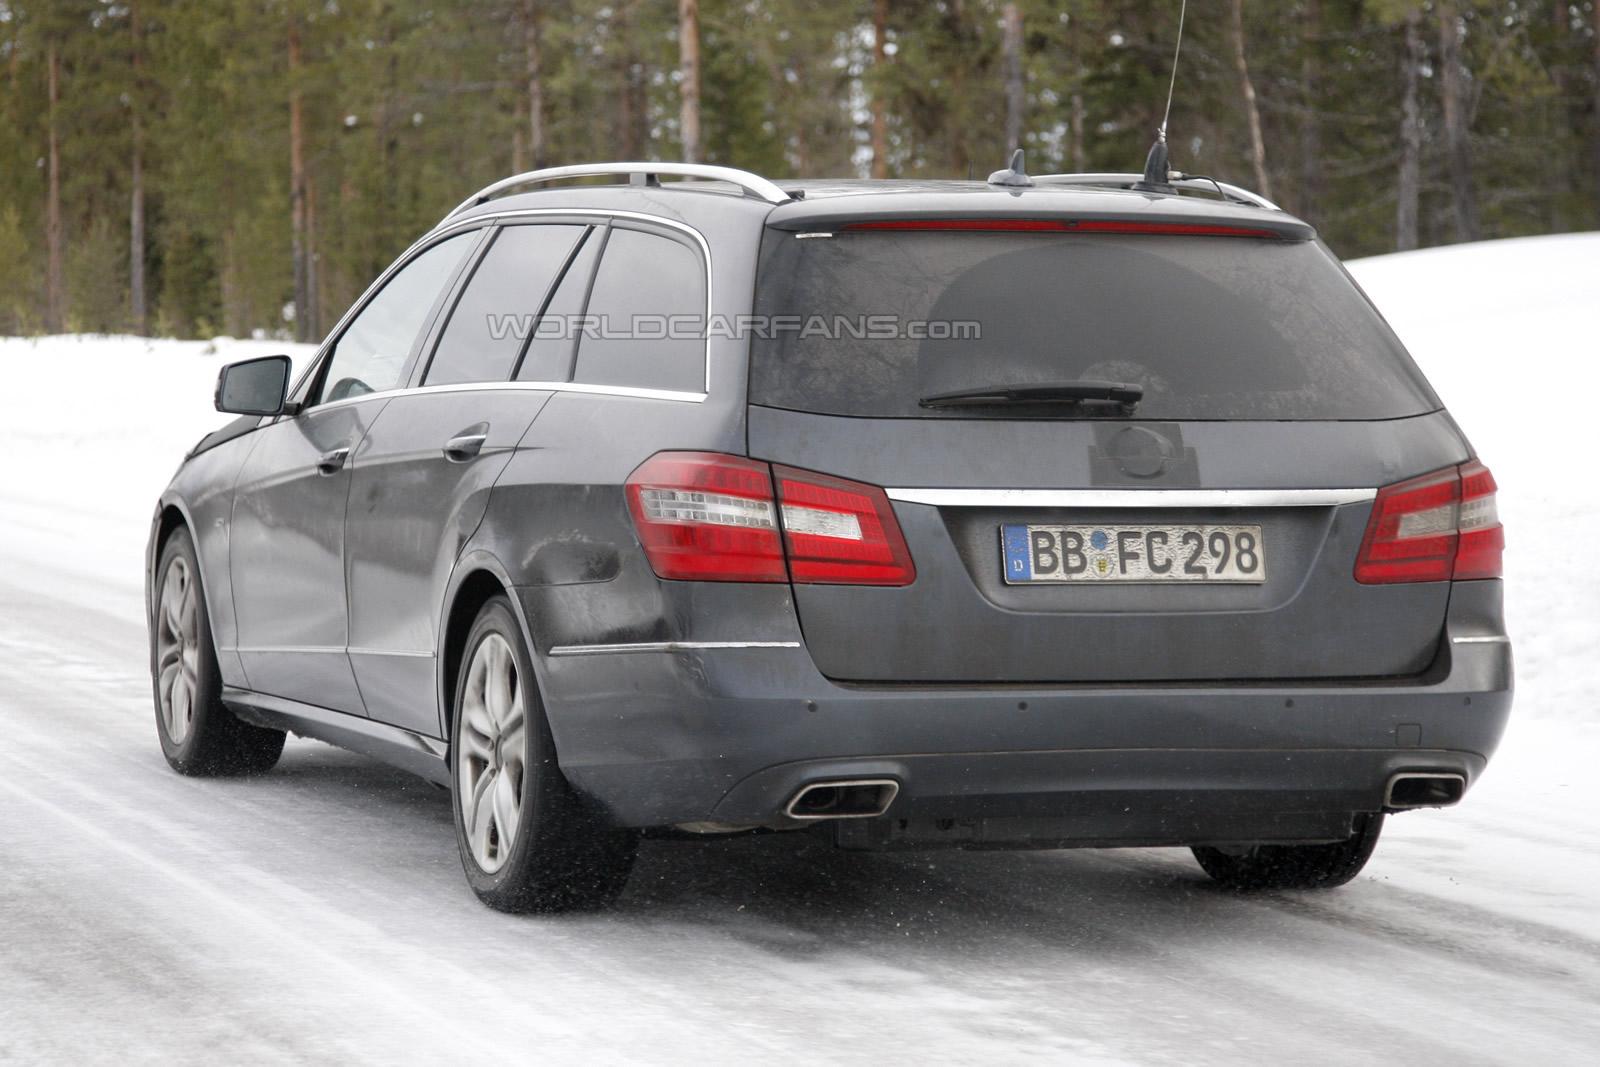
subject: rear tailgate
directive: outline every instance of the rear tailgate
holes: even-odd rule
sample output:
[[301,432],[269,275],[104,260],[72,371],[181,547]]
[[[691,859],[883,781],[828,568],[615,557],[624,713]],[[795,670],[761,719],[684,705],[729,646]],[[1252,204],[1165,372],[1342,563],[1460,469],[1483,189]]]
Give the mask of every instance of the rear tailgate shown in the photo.
[[[1412,674],[1425,668],[1435,655],[1449,594],[1448,582],[1363,586],[1352,573],[1372,503],[1366,490],[1465,459],[1459,437],[1444,414],[1371,424],[1203,423],[1161,427],[1219,484],[1246,492],[1091,487],[1101,449],[1094,424],[861,420],[755,407],[750,418],[751,455],[887,487],[916,566],[916,582],[900,588],[798,584],[794,595],[807,645],[823,674],[839,680],[967,682],[1154,681],[1368,677]],[[1090,527],[1167,526],[1178,527],[1259,526],[1265,581],[1254,584],[1064,582],[1009,586],[1005,581],[1001,527],[1012,524]],[[1297,491],[1284,494],[1273,469],[1293,472]],[[1309,497],[1349,503],[1296,503]],[[1175,492],[1182,506],[1165,505]]]
[[[1054,232],[984,232],[982,221],[948,231],[920,220],[906,228],[806,234],[768,231],[756,310],[810,325],[807,331],[776,331],[751,343],[750,456],[887,488],[916,567],[916,581],[900,588],[796,583],[795,598],[807,645],[824,675],[861,682],[1146,682],[1399,676],[1422,671],[1436,655],[1450,583],[1363,585],[1353,575],[1375,488],[1464,461],[1468,448],[1397,341],[1324,249],[1304,239]],[[1233,581],[1083,580],[1008,584],[1003,539],[1008,526],[1015,538],[1071,532],[1102,547],[1123,533],[1131,551],[1181,563],[1160,541],[1221,536],[1217,550],[1252,549],[1250,573],[1215,571]],[[1135,410],[1088,404],[937,408],[919,402],[930,395],[985,386],[1087,381],[1131,382],[1145,394]]]

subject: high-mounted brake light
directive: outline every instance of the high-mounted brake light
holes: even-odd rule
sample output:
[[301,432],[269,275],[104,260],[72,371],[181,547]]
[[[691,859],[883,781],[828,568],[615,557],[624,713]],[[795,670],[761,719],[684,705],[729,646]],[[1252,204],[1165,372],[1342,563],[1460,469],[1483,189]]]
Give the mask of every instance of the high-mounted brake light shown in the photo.
[[880,488],[829,476],[783,467],[774,470],[762,462],[717,453],[663,452],[646,461],[629,478],[625,487],[630,511],[653,570],[661,578],[710,581],[781,582],[906,586],[916,577],[910,554],[886,495]]
[[1496,486],[1491,473],[1481,463],[1474,461],[1380,489],[1377,495],[1356,564],[1355,578],[1365,584],[1379,584],[1496,578],[1501,577],[1504,536],[1495,505]]
[[1099,234],[1237,237],[1282,240],[1286,236],[1271,229],[1220,224],[1151,222],[1138,220],[1086,219],[986,218],[980,217],[949,219],[903,219],[871,220],[847,224],[841,228],[848,231],[933,231],[1092,233]]

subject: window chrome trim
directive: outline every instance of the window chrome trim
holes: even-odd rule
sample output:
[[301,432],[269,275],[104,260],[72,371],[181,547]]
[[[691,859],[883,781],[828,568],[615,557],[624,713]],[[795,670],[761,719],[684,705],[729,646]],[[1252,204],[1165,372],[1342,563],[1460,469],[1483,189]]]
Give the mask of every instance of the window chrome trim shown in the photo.
[[1455,636],[1451,638],[1451,644],[1510,644],[1510,636],[1502,634],[1493,635],[1475,635]]
[[553,646],[548,653],[553,657],[585,656],[611,654],[663,653],[686,651],[730,649],[784,649],[801,647],[799,641],[663,641],[650,642]]
[[318,412],[380,399],[386,400],[402,396],[466,392],[562,392],[692,403],[703,403],[709,394],[700,393],[630,387],[557,382],[482,382],[478,383],[454,383],[441,385],[410,387],[370,393],[329,402],[307,410],[308,415]]
[[1093,489],[1078,490],[889,488],[885,491],[891,500],[944,507],[1149,508],[1213,508],[1334,506],[1372,501],[1378,492],[1375,488],[1316,489]]

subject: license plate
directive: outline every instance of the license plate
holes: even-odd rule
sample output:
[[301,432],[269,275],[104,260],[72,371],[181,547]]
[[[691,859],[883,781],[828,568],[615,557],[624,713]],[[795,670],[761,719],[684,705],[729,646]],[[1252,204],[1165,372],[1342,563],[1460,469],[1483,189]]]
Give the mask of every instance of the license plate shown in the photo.
[[1173,582],[1262,583],[1267,577],[1262,529],[1259,525],[1034,525],[1008,524],[1001,527],[1003,578],[1008,585],[1047,582]]

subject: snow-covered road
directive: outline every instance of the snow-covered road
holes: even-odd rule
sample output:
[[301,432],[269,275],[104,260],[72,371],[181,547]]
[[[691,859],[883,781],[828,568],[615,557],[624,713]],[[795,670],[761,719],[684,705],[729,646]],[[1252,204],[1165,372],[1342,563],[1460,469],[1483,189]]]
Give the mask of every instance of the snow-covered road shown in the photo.
[[1600,731],[1588,726],[1520,723],[1498,764],[1461,809],[1396,817],[1368,872],[1343,892],[1236,897],[1215,890],[1181,850],[860,856],[817,849],[791,837],[647,846],[629,892],[613,913],[579,918],[513,918],[483,909],[464,886],[443,791],[315,742],[292,741],[276,773],[251,781],[192,781],[171,774],[154,744],[139,620],[95,611],[62,611],[55,601],[0,583],[0,1059],[33,1062],[164,1060],[459,1062],[498,1054],[660,1062],[858,1058],[1139,1062],[1591,1062],[1600,1042],[1600,835],[1587,794],[1600,753]]
[[[138,551],[153,494],[187,444],[216,419],[204,409],[217,364],[249,346],[144,349],[142,342],[0,342],[8,388],[0,396],[0,597],[0,1062],[454,1062],[485,1056],[572,1061],[914,1061],[1594,1063],[1600,1051],[1600,612],[1600,579],[1563,565],[1592,557],[1569,534],[1600,519],[1600,506],[1555,462],[1592,430],[1506,400],[1488,346],[1519,338],[1513,372],[1548,376],[1561,356],[1569,388],[1593,372],[1548,332],[1549,310],[1514,290],[1550,291],[1529,256],[1581,295],[1600,260],[1600,237],[1398,257],[1359,270],[1497,473],[1512,540],[1508,592],[1522,675],[1518,712],[1499,756],[1459,809],[1395,817],[1365,874],[1340,892],[1237,897],[1213,889],[1183,850],[852,856],[787,837],[646,845],[628,893],[612,912],[587,917],[513,918],[480,907],[460,874],[446,795],[420,781],[326,746],[293,739],[274,774],[251,781],[190,781],[169,772],[155,742],[139,604]],[[1484,293],[1433,314],[1432,292],[1493,266],[1504,276],[1484,286],[1526,317],[1489,321]],[[1594,327],[1592,296],[1567,308],[1560,330]]]

